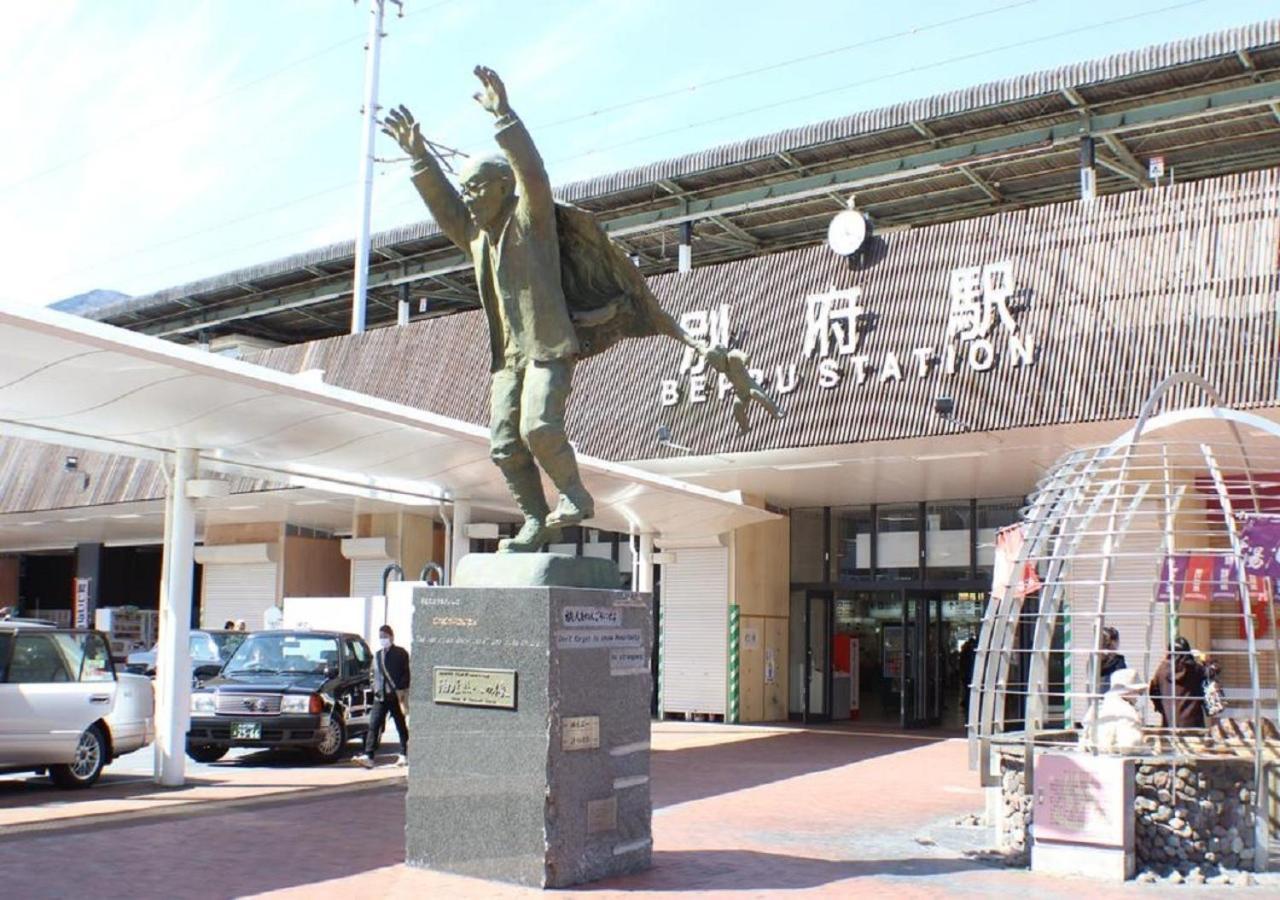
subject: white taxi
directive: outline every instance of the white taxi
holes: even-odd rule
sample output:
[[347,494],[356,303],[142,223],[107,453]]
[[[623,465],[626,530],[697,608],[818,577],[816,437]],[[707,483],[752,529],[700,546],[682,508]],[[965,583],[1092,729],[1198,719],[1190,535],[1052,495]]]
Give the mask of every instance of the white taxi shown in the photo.
[[45,771],[56,785],[68,788],[88,787],[97,781],[104,767],[115,758],[146,746],[154,739],[154,702],[151,681],[144,676],[115,672],[106,638],[98,632],[50,627],[44,624],[0,621],[0,772]]

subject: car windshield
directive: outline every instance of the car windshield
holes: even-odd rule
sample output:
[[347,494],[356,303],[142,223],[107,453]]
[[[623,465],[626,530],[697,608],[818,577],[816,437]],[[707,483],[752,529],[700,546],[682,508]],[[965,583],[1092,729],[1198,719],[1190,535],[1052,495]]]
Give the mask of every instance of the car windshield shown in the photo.
[[214,632],[210,635],[217,647],[220,660],[225,662],[230,659],[235,652],[242,644],[248,636],[245,632],[235,632],[224,631],[220,632]]
[[190,655],[194,664],[210,662],[221,663],[221,658],[218,652],[218,648],[211,635],[205,632],[191,632],[189,641]]
[[322,674],[338,666],[339,648],[336,638],[326,636],[260,633],[251,635],[242,643],[225,666],[224,674]]

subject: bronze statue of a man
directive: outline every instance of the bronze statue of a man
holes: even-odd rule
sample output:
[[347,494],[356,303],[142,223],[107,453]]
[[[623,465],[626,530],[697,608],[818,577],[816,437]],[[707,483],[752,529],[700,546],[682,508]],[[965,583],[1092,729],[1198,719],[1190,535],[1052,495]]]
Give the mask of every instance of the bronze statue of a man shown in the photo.
[[[565,414],[576,361],[604,350],[622,338],[664,333],[699,352],[735,391],[734,415],[745,432],[750,403],[759,402],[775,417],[781,413],[748,374],[746,356],[739,350],[705,346],[688,335],[658,304],[638,272],[586,212],[555,203],[546,171],[529,133],[508,103],[505,87],[495,71],[478,65],[474,71],[484,88],[474,98],[496,118],[495,139],[505,155],[472,162],[461,174],[461,192],[453,187],[425,141],[412,114],[403,105],[388,114],[383,129],[413,160],[413,183],[444,234],[471,259],[490,338],[491,404],[491,454],[526,520],[515,537],[501,542],[502,551],[534,551],[559,537],[561,528],[593,516],[593,500],[581,481],[575,454],[565,434]],[[539,466],[560,492],[556,508],[551,510],[543,493]]]
[[[484,90],[475,95],[481,106],[496,117],[496,140],[506,155],[472,162],[462,173],[460,196],[424,142],[419,127],[405,108],[390,112],[386,129],[414,159],[413,182],[440,228],[473,262],[477,286],[488,322],[491,360],[491,452],[526,520],[517,535],[503,544],[506,551],[531,551],[556,538],[560,527],[576,524],[593,514],[593,500],[582,484],[574,452],[565,435],[565,413],[579,347],[562,288],[555,205],[547,172],[526,128],[510,107],[502,81],[490,68],[475,68]],[[550,511],[538,472],[539,465],[561,494],[556,508]]]

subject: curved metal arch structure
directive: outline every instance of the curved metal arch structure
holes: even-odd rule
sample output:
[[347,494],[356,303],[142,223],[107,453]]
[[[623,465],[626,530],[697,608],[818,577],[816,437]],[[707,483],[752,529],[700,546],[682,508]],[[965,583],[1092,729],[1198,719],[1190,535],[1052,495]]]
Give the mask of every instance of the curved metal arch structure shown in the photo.
[[[1127,664],[1148,680],[1179,632],[1202,635],[1193,645],[1222,661],[1231,717],[1252,722],[1256,786],[1261,797],[1264,774],[1264,718],[1280,722],[1280,642],[1273,603],[1246,577],[1239,514],[1266,513],[1268,495],[1280,509],[1280,425],[1259,415],[1214,405],[1156,413],[1173,387],[1201,389],[1213,403],[1217,392],[1197,376],[1177,375],[1159,384],[1133,427],[1106,446],[1071,451],[1040,481],[1023,512],[1023,544],[1002,580],[993,589],[979,635],[969,707],[970,757],[988,787],[995,784],[990,764],[993,743],[1022,744],[1030,789],[1032,748],[1084,741],[1096,749],[1097,720],[1085,712],[1102,695],[1099,674],[1104,626],[1118,627]],[[1220,582],[1206,587],[1207,600],[1184,598],[1175,587],[1176,558],[1190,554],[1213,558]],[[1038,591],[1023,591],[1024,573],[1032,566],[1041,582]],[[1182,731],[1175,720],[1166,731],[1175,740]]]

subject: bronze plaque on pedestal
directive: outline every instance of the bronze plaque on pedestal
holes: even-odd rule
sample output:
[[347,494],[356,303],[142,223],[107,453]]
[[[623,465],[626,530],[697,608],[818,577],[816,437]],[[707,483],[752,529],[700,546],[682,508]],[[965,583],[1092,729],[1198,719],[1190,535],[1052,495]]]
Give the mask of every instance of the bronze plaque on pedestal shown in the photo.
[[517,672],[513,670],[445,667],[437,666],[433,668],[433,702],[444,704],[515,709],[517,700]]

